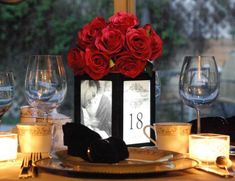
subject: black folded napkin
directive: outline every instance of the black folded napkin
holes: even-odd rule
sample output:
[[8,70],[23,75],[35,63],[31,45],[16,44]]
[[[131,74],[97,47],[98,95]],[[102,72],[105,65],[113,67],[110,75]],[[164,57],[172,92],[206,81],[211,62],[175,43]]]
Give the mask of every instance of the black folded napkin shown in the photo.
[[118,138],[112,137],[110,137],[106,139],[101,139],[93,141],[90,145],[88,153],[89,161],[94,162],[113,163],[115,163],[125,159],[128,158],[129,155],[127,147],[124,141]]
[[94,140],[102,139],[101,138],[101,136],[97,133],[93,131],[85,126],[81,124],[71,123],[65,123],[67,124],[63,125],[64,139],[64,145],[68,146],[68,154],[74,156],[79,156],[87,160],[88,160],[87,153],[87,149]]
[[120,161],[123,160],[129,156],[128,150],[126,145],[124,141],[120,138],[110,137],[106,139],[101,139],[100,135],[87,127],[81,124],[71,123],[67,123],[63,125],[64,139],[64,145],[68,146],[68,154],[73,156],[77,156],[82,158],[90,162],[109,163],[115,163]]

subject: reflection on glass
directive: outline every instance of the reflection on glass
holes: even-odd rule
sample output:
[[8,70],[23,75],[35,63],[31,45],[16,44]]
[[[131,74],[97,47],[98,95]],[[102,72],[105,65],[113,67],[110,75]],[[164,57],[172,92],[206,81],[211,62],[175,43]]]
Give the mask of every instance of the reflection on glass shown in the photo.
[[60,105],[64,99],[67,89],[67,85],[65,72],[61,56],[53,55],[36,55],[30,57],[27,69],[25,80],[25,92],[26,98],[28,102],[31,106],[42,110],[46,113],[48,113],[52,110]]
[[4,114],[8,111],[12,104],[14,96],[14,76],[12,72],[0,72],[0,122],[1,124],[1,119]]

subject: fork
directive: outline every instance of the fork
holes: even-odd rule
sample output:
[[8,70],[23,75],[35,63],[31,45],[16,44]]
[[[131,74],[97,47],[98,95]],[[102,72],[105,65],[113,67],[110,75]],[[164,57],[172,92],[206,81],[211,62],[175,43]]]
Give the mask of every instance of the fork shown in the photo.
[[42,153],[40,152],[35,152],[37,153],[33,153],[31,154],[32,160],[32,173],[34,177],[37,177],[38,175],[38,168],[35,164],[35,162],[41,159],[42,159]]
[[32,177],[32,175],[30,171],[31,163],[32,165],[32,161],[33,160],[29,159],[28,155],[25,155],[22,162],[21,166],[21,170],[19,176],[20,179],[23,179]]

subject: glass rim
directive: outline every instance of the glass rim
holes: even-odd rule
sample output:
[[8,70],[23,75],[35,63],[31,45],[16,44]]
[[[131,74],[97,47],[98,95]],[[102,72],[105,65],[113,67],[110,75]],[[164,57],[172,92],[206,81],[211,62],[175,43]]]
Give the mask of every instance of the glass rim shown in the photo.
[[17,133],[14,133],[6,131],[0,131],[0,139],[2,137],[13,136],[17,136]]
[[186,122],[157,122],[159,123],[155,123],[152,125],[166,126],[181,126],[192,125],[192,123]]
[[36,127],[46,127],[51,126],[54,124],[50,122],[26,122],[24,123],[17,123],[16,126],[17,128],[21,128]]
[[190,134],[191,139],[192,138],[203,139],[207,139],[222,138],[227,138],[231,136],[223,134],[211,133],[200,133],[198,134]]

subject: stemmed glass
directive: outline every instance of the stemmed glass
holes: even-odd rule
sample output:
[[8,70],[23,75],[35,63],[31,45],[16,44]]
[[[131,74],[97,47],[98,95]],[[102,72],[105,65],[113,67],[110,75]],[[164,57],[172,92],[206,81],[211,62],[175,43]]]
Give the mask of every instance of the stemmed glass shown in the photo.
[[43,111],[45,116],[47,116],[49,112],[56,108],[61,104],[64,99],[67,89],[67,84],[65,72],[61,56],[57,55],[34,55],[30,56],[25,79],[25,92],[26,98],[29,104],[33,107]]
[[200,114],[200,108],[213,102],[217,97],[219,93],[219,76],[216,61],[213,56],[185,56],[180,75],[179,86],[179,93],[184,103],[191,107],[195,108],[197,113],[197,133],[201,133]]
[[1,119],[4,114],[8,111],[11,106],[13,102],[14,94],[14,77],[13,72],[0,72],[0,122],[1,124]]

